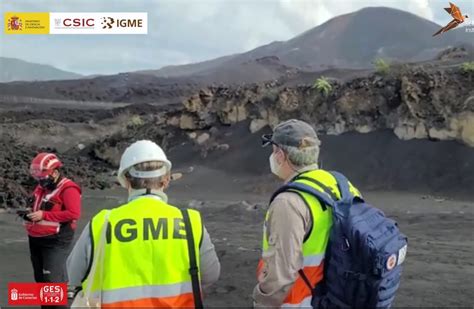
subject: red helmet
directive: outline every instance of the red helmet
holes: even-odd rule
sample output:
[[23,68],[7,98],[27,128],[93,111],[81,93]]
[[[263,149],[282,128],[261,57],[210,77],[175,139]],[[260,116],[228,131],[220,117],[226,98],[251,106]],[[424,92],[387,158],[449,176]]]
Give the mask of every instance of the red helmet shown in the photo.
[[47,176],[51,174],[54,170],[63,166],[63,165],[56,155],[51,153],[39,153],[33,160],[30,166],[30,174],[35,178],[42,178]]

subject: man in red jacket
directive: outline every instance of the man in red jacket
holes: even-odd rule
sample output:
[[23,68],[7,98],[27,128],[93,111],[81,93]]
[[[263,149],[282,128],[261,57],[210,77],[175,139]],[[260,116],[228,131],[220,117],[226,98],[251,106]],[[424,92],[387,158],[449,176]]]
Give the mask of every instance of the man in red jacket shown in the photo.
[[24,224],[28,232],[30,252],[36,282],[67,282],[66,261],[73,238],[77,220],[79,219],[81,210],[81,191],[78,185],[66,178],[61,176],[59,169],[63,165],[54,153],[40,153],[33,160],[30,167],[30,173],[38,183],[33,193],[34,199],[31,212],[24,217]]

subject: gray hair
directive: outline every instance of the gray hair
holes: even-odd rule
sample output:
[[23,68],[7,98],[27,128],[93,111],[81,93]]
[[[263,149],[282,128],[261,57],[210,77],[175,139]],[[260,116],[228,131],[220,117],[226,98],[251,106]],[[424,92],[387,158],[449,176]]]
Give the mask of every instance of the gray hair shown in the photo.
[[286,146],[282,145],[278,147],[280,147],[287,155],[290,162],[297,168],[301,168],[318,163],[319,153],[320,149],[319,146],[316,146],[301,148],[290,146]]
[[[135,190],[148,188],[151,189],[160,189],[163,187],[163,183],[165,176],[158,177],[154,178],[138,178],[132,176],[126,171],[125,176],[131,184],[131,188]],[[134,165],[134,168],[139,171],[151,171],[159,169],[163,167],[164,163],[160,161],[149,161]]]

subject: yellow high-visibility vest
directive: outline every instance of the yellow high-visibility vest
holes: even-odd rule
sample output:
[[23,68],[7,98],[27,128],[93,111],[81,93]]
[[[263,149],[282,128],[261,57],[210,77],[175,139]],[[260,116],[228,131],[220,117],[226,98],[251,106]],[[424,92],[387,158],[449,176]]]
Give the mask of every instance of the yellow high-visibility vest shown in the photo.
[[[92,286],[92,295],[101,293],[102,307],[194,307],[194,302],[191,279],[189,272],[190,265],[186,234],[182,215],[179,209],[151,196],[143,196],[110,211],[104,255],[104,263],[98,267]],[[199,264],[199,248],[203,232],[203,227],[200,212],[189,209],[189,213],[194,239],[197,266]],[[98,242],[107,210],[103,210],[91,220],[91,235],[93,244]],[[84,280],[83,290],[86,284]]]
[[[328,206],[322,205],[318,199],[312,195],[307,193],[294,190],[290,190],[290,192],[295,192],[302,198],[310,210],[312,221],[312,229],[302,244],[303,260],[303,266],[302,271],[313,288],[323,279],[324,262],[324,258],[329,238],[330,230],[332,226],[332,209]],[[298,183],[302,183],[322,192],[326,192],[318,183],[322,184],[332,192],[332,198],[339,199],[341,195],[335,179],[329,172],[320,169],[306,172],[299,175],[294,181]],[[284,301],[283,307],[311,307],[312,292],[301,276],[299,275],[289,291]],[[268,250],[268,242],[266,228],[269,214],[267,211],[264,227],[262,248],[264,252]],[[350,190],[356,196],[360,196],[359,191],[350,183]],[[258,268],[258,272],[262,272],[264,265],[261,259]]]

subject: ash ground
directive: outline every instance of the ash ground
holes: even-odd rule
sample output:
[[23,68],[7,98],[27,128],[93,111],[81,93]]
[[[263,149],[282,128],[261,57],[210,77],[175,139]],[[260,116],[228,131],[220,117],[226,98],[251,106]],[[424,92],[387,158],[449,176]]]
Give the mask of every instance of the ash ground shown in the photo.
[[[381,209],[389,216],[397,220],[401,229],[409,238],[409,248],[400,290],[395,303],[395,307],[471,307],[474,275],[474,243],[473,239],[474,203],[440,197],[407,192],[385,191],[363,192],[367,200]],[[221,261],[222,271],[219,282],[206,292],[205,304],[210,307],[250,307],[252,303],[251,294],[256,281],[255,270],[260,251],[262,223],[269,195],[278,184],[267,177],[260,178],[237,176],[205,168],[195,167],[194,172],[173,183],[169,191],[170,202],[178,206],[194,206],[202,212],[205,224],[210,233]],[[7,282],[31,282],[33,278],[29,257],[26,233],[13,214],[5,213],[0,214],[0,230],[2,237],[0,241],[0,306],[7,306]],[[116,189],[101,191],[86,191],[83,197],[83,214],[76,237],[90,218],[102,208],[111,208],[125,201],[126,196],[123,190]],[[254,193],[257,186],[259,193]]]

